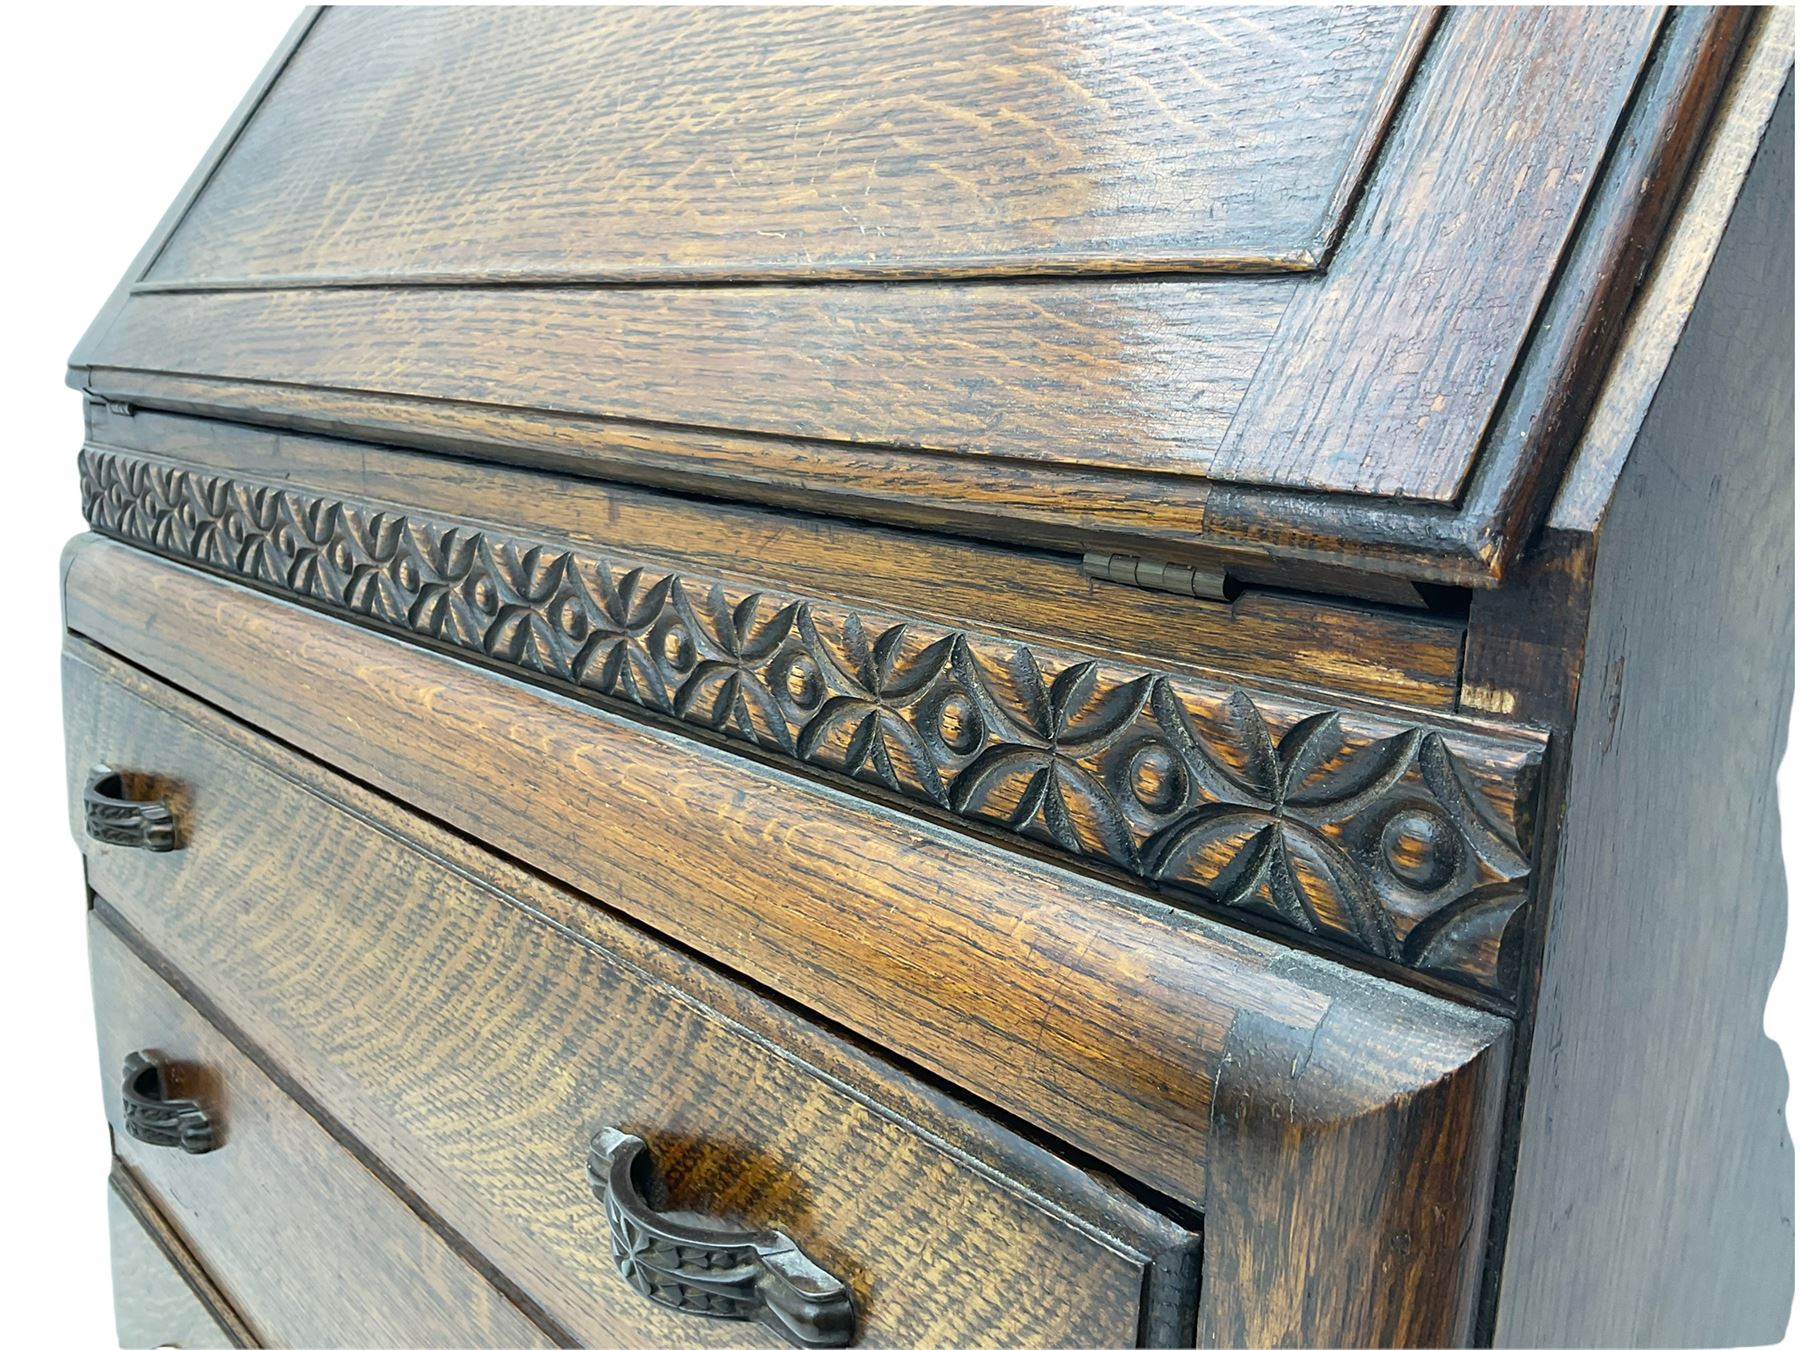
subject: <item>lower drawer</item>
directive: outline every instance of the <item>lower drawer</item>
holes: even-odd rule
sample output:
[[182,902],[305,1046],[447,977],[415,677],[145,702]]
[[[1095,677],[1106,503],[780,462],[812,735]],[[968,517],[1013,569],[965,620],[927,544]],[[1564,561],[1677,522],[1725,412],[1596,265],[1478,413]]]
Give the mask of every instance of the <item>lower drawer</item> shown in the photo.
[[128,1173],[116,1168],[107,1195],[110,1255],[116,1330],[121,1350],[141,1350],[171,1346],[191,1350],[254,1345],[254,1338],[216,1288]]
[[96,919],[89,941],[103,1084],[117,1154],[261,1344],[311,1346],[533,1346],[550,1344],[545,1335],[222,1034]]
[[[848,1288],[861,1345],[1193,1343],[1197,1236],[1114,1187],[562,890],[291,754],[90,648],[73,646],[66,673],[72,761],[129,767],[125,787],[172,801],[180,848],[158,853],[87,840],[96,910],[331,1114],[573,1340],[604,1345],[773,1344],[769,1327],[680,1317],[668,1304],[719,1310],[744,1291],[693,1277],[694,1246],[678,1264],[655,1211],[680,1211],[702,1235],[729,1227],[781,1229],[810,1261]],[[354,1254],[357,1279],[315,1264],[351,1255],[323,1235],[363,1226],[365,1205],[390,1229],[397,1220],[352,1184],[270,1195],[285,1171],[243,1106],[268,1091],[229,1048],[202,1042],[205,1026],[106,937],[99,942],[109,1067],[141,1042],[205,1065],[227,1084],[227,1145],[216,1158],[158,1155],[144,1164],[187,1223],[224,1227],[243,1268],[222,1281],[252,1310],[279,1309],[282,1319],[344,1317],[367,1344],[385,1335],[383,1308],[409,1306],[382,1281],[440,1286],[378,1252]],[[647,1165],[618,1174],[598,1155],[613,1129],[647,1141]],[[452,1336],[443,1322],[401,1324],[454,1343],[511,1334],[502,1320],[473,1320]],[[282,1254],[313,1220],[326,1226],[295,1261]],[[129,1020],[152,1007],[170,1030]],[[321,1321],[314,1344],[349,1330]],[[254,1176],[211,1182],[254,1163]],[[426,1311],[455,1314],[460,1298]]]

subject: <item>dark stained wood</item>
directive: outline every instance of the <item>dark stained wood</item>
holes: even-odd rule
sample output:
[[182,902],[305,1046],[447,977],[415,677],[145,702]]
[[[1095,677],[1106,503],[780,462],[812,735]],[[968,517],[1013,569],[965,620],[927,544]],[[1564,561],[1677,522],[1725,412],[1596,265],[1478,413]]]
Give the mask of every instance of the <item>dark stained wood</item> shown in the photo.
[[[100,1049],[101,1082],[119,1156],[261,1343],[314,1346],[441,1345],[536,1346],[552,1342],[194,1010],[92,920],[89,934]],[[127,1135],[119,1114],[118,1070],[127,1053],[152,1047],[183,1067],[190,1088],[221,1118],[222,1143],[201,1157],[144,1145]]]
[[1600,7],[1458,9],[1447,16],[1428,64],[1395,127],[1367,204],[1321,282],[1298,288],[1259,377],[1260,398],[1245,404],[1210,467],[1211,476],[1224,481],[1446,502],[1454,499],[1481,445],[1483,430],[1564,248],[1661,19],[1658,8]]
[[[1793,124],[1790,13],[1783,53],[1754,71],[1762,98],[1788,86],[1722,239],[1698,226],[1687,246],[1714,253],[1688,319],[1667,362],[1600,521],[1556,887],[1520,1130],[1517,1169],[1494,1334],[1505,1345],[1750,1344],[1778,1341],[1789,1315],[1794,1276],[1792,1143],[1781,1115],[1787,1085],[1779,1051],[1763,1034],[1764,1005],[1780,953],[1786,912],[1774,781],[1793,699]],[[1766,105],[1729,132],[1720,155],[1743,164],[1767,120]]]
[[[1505,1057],[1503,1024],[1420,995],[1406,994],[1360,976],[1337,976],[1311,959],[1273,949],[1256,953],[1268,962],[1262,970],[1241,967],[1237,975],[1220,954],[1185,978],[1174,965],[1183,933],[1167,933],[1159,951],[1138,943],[1123,945],[1124,934],[1103,937],[1102,931],[1054,933],[1045,924],[1054,914],[1039,908],[1042,936],[1032,941],[1035,948],[1087,963],[1106,958],[1113,977],[1107,988],[1076,976],[1078,964],[1054,973],[1065,1003],[1047,1007],[1030,996],[1030,968],[999,968],[992,979],[978,979],[989,967],[963,959],[953,982],[942,967],[930,978],[914,977],[920,986],[930,986],[941,1001],[933,1021],[954,1023],[966,1052],[992,1036],[980,1023],[1019,1024],[1019,1039],[1014,1039],[1007,1058],[969,1084],[991,1097],[1000,1094],[1036,1108],[1040,1118],[1066,1131],[1068,1120],[1091,1120],[1096,1105],[1113,1117],[1126,1108],[1116,1093],[1102,1097],[1102,1076],[1126,1071],[1139,1076],[1138,1093],[1152,1093],[1165,1117],[1166,1147],[1211,1156],[1204,1137],[1214,1113],[1204,1098],[1223,1063],[1219,1061],[1233,1024],[1253,1010],[1306,1039],[1340,999],[1353,996],[1366,1002],[1366,1012],[1391,1019],[1386,1032],[1391,1043],[1372,1057],[1343,1045],[1344,1054],[1315,1052],[1303,1067],[1303,1076],[1316,1075],[1338,1082],[1335,1088],[1318,1090],[1346,1110],[1364,1115],[1406,1100],[1418,1087],[1465,1075],[1486,1083],[1491,1060]],[[228,954],[211,943],[250,953],[257,945],[211,935],[222,923],[218,905],[230,905],[255,881],[245,877],[245,868],[266,868],[305,896],[322,895],[339,868],[350,868],[363,880],[355,896],[389,887],[376,867],[379,855],[359,852],[353,862],[313,846],[323,826],[301,826],[317,809],[291,794],[263,809],[244,800],[257,783],[245,752],[237,752],[225,766],[230,802],[209,808],[195,787],[191,814],[226,819],[257,832],[256,839],[226,835],[210,847],[196,829],[194,845],[182,855],[155,857],[133,850],[89,855],[96,885],[133,898],[133,916],[170,950],[185,950],[187,943],[202,943],[207,968]],[[105,707],[131,707],[121,691],[103,696],[104,706],[96,707],[89,692],[96,668],[103,668],[114,685],[138,687],[132,698],[154,697],[156,689],[93,653],[84,652],[70,671],[70,704],[88,709],[82,720],[95,727],[95,740],[124,745],[137,760],[164,763],[184,782],[202,786],[221,777],[220,770],[188,757],[206,749],[201,741],[189,750],[171,734],[159,734],[155,746],[138,739],[168,722],[167,715],[152,716],[148,731],[133,734],[103,711]],[[482,852],[380,806],[380,800],[321,775],[239,733],[237,739],[265,758],[277,756],[288,773],[323,782],[355,805],[359,815],[372,813],[390,829],[405,820],[414,834],[454,859],[459,869],[494,878],[510,892],[552,912],[564,926],[594,932],[600,914],[566,900],[554,901],[554,889],[488,859]],[[290,951],[290,943],[326,943],[331,950],[360,950],[360,943],[333,942],[329,925],[282,917],[298,904],[377,904],[346,897],[254,906],[267,922],[283,926],[283,936],[267,941],[274,952]],[[889,965],[903,960],[915,971],[931,966],[932,950],[918,941],[918,925],[902,925],[892,895],[888,898],[896,944],[886,960]],[[210,848],[229,879],[216,888],[216,901],[198,879],[192,891],[179,880],[193,870],[202,848]],[[1085,1083],[1071,1076],[1071,1068],[1052,1072],[1047,1058],[1073,1054],[1083,1045],[1107,1047],[1098,1057],[1083,1054]],[[1466,1224],[1474,1224],[1486,1193],[1475,1173],[1455,1206]],[[1203,1003],[1247,980],[1237,1012],[1210,1013]],[[893,1035],[898,1024],[877,1026],[897,1048],[913,1049],[932,1028],[919,1028],[908,1035]],[[1133,1170],[1147,1176],[1170,1170],[1171,1157],[1135,1157]],[[201,723],[216,737],[224,724],[181,700],[183,719]],[[1303,1265],[1328,1256],[1298,1238],[1290,1259]],[[1147,1057],[1172,1051],[1187,1058],[1192,1067],[1148,1064]],[[1179,1121],[1171,1092],[1203,1094]],[[472,1012],[456,1022],[467,1026],[466,1035],[496,1035]],[[875,956],[868,954],[856,973],[867,984],[881,973]],[[1200,1178],[1182,1189],[1195,1201],[1207,1201],[1211,1191]],[[1427,1206],[1442,1206],[1445,1197],[1425,1190],[1408,1190],[1408,1194]],[[1356,1221],[1354,1210],[1324,1215],[1327,1228]],[[1280,1083],[1291,1084],[1297,1064],[1290,1054],[1280,1063]],[[1323,980],[1334,996],[1321,1000],[1309,990],[1313,977]],[[923,1004],[911,996],[899,1011],[906,1020],[915,1018]],[[1374,1333],[1345,1325],[1345,1341],[1362,1341]],[[374,1111],[375,1124],[364,1126],[362,1115],[355,1118],[357,1129],[381,1130],[382,1112]],[[689,942],[702,937],[689,918],[680,931]],[[971,937],[994,946],[1006,928]],[[307,926],[316,936],[285,931],[289,922]],[[1145,994],[1158,994],[1164,1008],[1153,1008],[1141,1000]],[[1127,970],[1140,970],[1131,978],[1144,984],[1126,986],[1119,980]],[[93,751],[85,741],[71,751],[78,760]],[[1017,921],[1001,913],[1001,923],[1017,933]],[[1342,1166],[1370,1164],[1370,1157],[1360,1153],[1361,1164],[1343,1158]],[[1375,1165],[1375,1187],[1388,1164]],[[330,1091],[340,1101],[347,1095],[339,1084]],[[1472,1138],[1481,1138],[1479,1125],[1467,1125]],[[1208,1038],[1216,1048],[1206,1052],[1198,1044]],[[1212,1057],[1209,1063],[1194,1059],[1197,1050]],[[1217,1037],[1205,1028],[1225,1022]],[[1043,1108],[1045,1102],[1063,1103],[1051,1112]],[[1189,949],[1202,932],[1189,932]],[[739,1020],[747,1015],[741,1006],[733,1006]],[[336,817],[338,831],[347,828],[343,817]],[[166,935],[177,931],[190,933],[185,939]],[[616,922],[597,931],[617,932]],[[1030,1044],[1043,1047],[1028,1058]],[[1432,1262],[1446,1254],[1433,1248]],[[174,695],[158,696],[165,707]],[[384,972],[395,963],[375,963]],[[944,1001],[959,1001],[954,1013]],[[1274,1069],[1274,1057],[1259,1061]],[[329,987],[316,997],[332,997]],[[1428,1316],[1422,1308],[1410,1316]],[[357,959],[351,953],[336,960]],[[415,867],[400,877],[416,875]]]
[[1463,625],[1450,619],[1251,588],[1224,605],[1096,582],[1082,574],[1077,559],[832,520],[681,498],[581,479],[152,412],[123,415],[89,404],[91,444],[171,459],[194,468],[309,487],[324,495],[387,502],[397,507],[514,526],[515,532],[675,563],[763,588],[824,595],[874,607],[1049,640],[1055,645],[1138,657],[1155,666],[1199,672],[1227,667],[1244,674],[1390,700],[1428,710],[1450,710],[1457,699]]
[[1589,535],[1548,530],[1499,590],[1478,593],[1472,603],[1461,704],[1463,710],[1565,729],[1570,722],[1581,674],[1580,654],[1586,631],[1587,605],[1592,586],[1593,546]]
[[308,6],[302,11],[158,223],[100,311],[90,323],[70,360],[74,364],[85,364],[85,353],[101,338],[136,285],[147,274],[171,236],[218,168],[321,12],[320,6]]
[[[1461,726],[1412,725],[932,624],[914,617],[727,584],[716,578],[379,503],[315,495],[284,480],[260,482],[91,449],[82,452],[83,500],[91,523],[112,535],[408,638],[427,641],[578,695],[663,715],[786,760],[1013,833],[1155,883],[1164,892],[1263,917],[1382,958],[1505,994],[1508,928],[1527,891],[1539,741],[1498,741]],[[100,802],[109,819],[158,808]]]
[[[1206,1276],[1199,1331],[1201,1346],[1427,1346],[1477,1344],[1473,1292],[1481,1282],[1492,1174],[1484,1160],[1495,1156],[1499,1120],[1479,1107],[1503,1091],[1508,1056],[1499,1052],[1453,1068],[1440,1060],[1419,1028],[1346,986],[1320,1023],[1303,1033],[1247,1011],[1233,1027],[1215,1091],[1213,1161],[1206,1200]],[[1342,1054],[1355,1046],[1370,1073],[1410,1084],[1380,1105],[1353,1107],[1338,1085],[1305,1071],[1316,1056]],[[1379,1174],[1366,1166],[1374,1157],[1385,1160]]]
[[117,1343],[125,1350],[151,1350],[155,1347],[180,1346],[186,1350],[255,1345],[253,1337],[176,1234],[126,1171],[116,1165],[106,1194]]
[[[871,1344],[1707,1344],[1773,1340],[1791,1309],[1793,1182],[1781,1063],[1760,1028],[1782,926],[1773,790],[1792,691],[1792,9],[1491,10],[330,12],[299,24],[71,359],[86,414],[83,504],[98,531],[64,553],[69,797],[104,948],[260,1075],[261,1093],[334,1150],[298,1229],[398,1213],[370,1279],[397,1282],[419,1243],[553,1340],[771,1345],[761,1330],[672,1319],[616,1277],[590,1143],[604,1126],[644,1137],[666,1184],[633,1223],[773,1224],[851,1288]],[[186,1286],[218,1308],[318,1301],[325,1256],[276,1273],[241,1186],[216,1207],[137,1211]],[[1226,574],[1219,602],[1088,580],[1089,551],[1126,578]],[[177,851],[119,847],[132,800],[168,803]],[[143,1015],[131,979],[106,982],[105,1020]]]
[[[96,351],[97,363],[110,367],[447,401],[478,424],[487,405],[598,419],[780,434],[828,443],[816,453],[842,460],[853,483],[882,471],[890,447],[973,459],[988,474],[996,461],[1034,463],[1039,480],[1066,467],[1170,471],[1190,522],[1204,504],[1203,468],[1247,396],[1296,282],[1226,278],[1210,282],[1119,280],[821,286],[801,283],[732,287],[391,287],[134,294]],[[685,471],[680,446],[660,440],[665,470]],[[93,386],[112,395],[124,386],[96,378]]]
[[1646,72],[1562,264],[1563,282],[1552,292],[1487,430],[1486,447],[1474,461],[1457,504],[1390,503],[1308,493],[1271,493],[1218,484],[1207,500],[1207,532],[1222,544],[1257,545],[1300,560],[1353,554],[1361,566],[1485,589],[1499,584],[1532,536],[1588,410],[1599,370],[1611,355],[1636,286],[1681,195],[1688,166],[1704,139],[1717,98],[1745,30],[1747,10],[1687,7],[1677,10]]
[[1279,270],[1312,267],[1336,232],[1435,16],[1429,9],[758,9],[328,10],[147,275],[155,286],[524,280],[696,280],[1028,274],[1085,270]]
[[130,852],[93,847],[90,878],[148,945],[202,982],[207,997],[509,1276],[590,1345],[657,1344],[676,1336],[720,1344],[767,1344],[766,1330],[692,1324],[642,1299],[612,1269],[605,1216],[584,1179],[587,1142],[602,1127],[623,1128],[651,1140],[675,1208],[787,1230],[808,1255],[854,1288],[863,1345],[1010,1343],[1028,1335],[1068,1344],[1134,1344],[1146,1294],[1169,1305],[1149,1326],[1154,1343],[1169,1344],[1193,1298],[1192,1236],[1105,1185],[655,945],[577,899],[248,737],[192,703],[137,678],[135,693],[78,662],[70,688],[97,740],[112,741],[181,781],[193,842],[169,867],[133,867]]
[[[679,989],[796,1056],[987,1164],[987,1172],[1027,1180],[1035,1204],[1087,1214],[1085,1232],[1134,1233],[1138,1251],[1157,1230],[1139,1209],[892,1073],[721,976],[709,974],[573,896],[270,744],[83,645],[71,655],[69,697],[91,735],[187,784],[193,843],[181,856],[92,850],[90,875],[173,960],[203,962],[215,997],[422,1191],[447,1196],[453,1174],[466,1179],[457,1199],[442,1200],[486,1250],[528,1242],[568,1249],[562,1225],[518,1231],[504,1207],[579,1164],[590,1118],[611,1113],[672,1148],[671,1183],[694,1206],[713,1213],[733,1202],[786,1227],[826,1266],[880,1275],[883,1251],[866,1248],[865,1225],[911,1222],[912,1207],[867,1202],[885,1176],[917,1170],[904,1131],[796,1106],[763,1136],[759,1102],[784,1102],[792,1069],[757,1068],[753,1092],[737,1082],[763,1054],[747,1044],[719,1052]],[[1287,1121],[1306,1135],[1305,1154],[1345,1199],[1322,1190],[1307,1201],[1313,1221],[1299,1229],[1242,1187],[1272,1143],[1264,1127],[1201,1105],[1195,1124],[1224,1131],[1196,1200],[1233,1219],[1205,1242],[1200,1318],[1229,1326],[1294,1280],[1332,1282],[1339,1254],[1416,1233],[1417,1290],[1383,1325],[1404,1343],[1426,1343],[1467,1322],[1476,1292],[1463,1248],[1440,1235],[1484,1228],[1496,1070],[1507,1059],[1504,1023],[1272,948],[1211,1063],[1157,1071],[1291,1106]],[[1190,1046],[1207,1017],[1197,1004],[1233,978],[1222,962],[1163,1015],[1141,1008],[1123,983],[1104,994],[1077,973],[1102,955],[1099,935],[1062,943],[1068,1016],[1028,1006],[1041,1044],[1076,1046],[1085,1002],[1108,997],[1138,1021],[1135,1040],[1109,1036],[1114,1055],[1167,1028]],[[920,979],[968,1002],[963,1035],[977,1038],[979,1010],[1002,1012],[1018,990],[976,985],[974,967]],[[1331,1344],[1375,1343],[1366,1302],[1314,1323]],[[772,1155],[805,1189],[744,1187],[738,1168]],[[1165,987],[1175,974],[1142,947],[1110,968]],[[998,1220],[998,1250],[975,1263],[985,1272],[1004,1268],[1021,1236]],[[588,1024],[603,1011],[613,1027],[637,1027],[658,1052],[627,1060],[639,1036]],[[1073,1081],[1058,1091],[1090,1113],[1101,1099]],[[939,1291],[958,1266],[906,1271]],[[739,1149],[715,1159],[695,1138],[743,1140]],[[1020,1327],[1041,1327],[1057,1301],[1040,1297]],[[502,1188],[477,1175],[487,1158],[515,1181]],[[572,1074],[593,1063],[594,1079],[546,1075],[546,1062]],[[987,1226],[972,1220],[961,1250],[987,1238]],[[519,1102],[490,1120],[482,1103]],[[545,1050],[544,1035],[566,1037],[567,1051]],[[910,1308],[935,1296],[922,1288],[903,1300]],[[1010,1074],[1030,1072],[1016,1048]],[[1076,1243],[1085,1271],[1096,1251]],[[1433,1158],[1423,1177],[1413,1150]],[[587,1214],[563,1217],[583,1233]]]
[[1597,530],[1615,493],[1617,482],[1693,312],[1702,286],[1714,262],[1757,151],[1766,136],[1784,129],[1771,123],[1774,108],[1791,74],[1794,51],[1794,18],[1789,8],[1756,9],[1743,54],[1719,100],[1720,110],[1695,164],[1676,220],[1630,311],[1619,349],[1594,400],[1546,525],[1547,530],[1590,534]]
[[[77,382],[122,402],[487,456],[1056,547],[1221,558],[1246,579],[1303,582],[1358,594],[1360,573],[1486,587],[1496,583],[1536,522],[1641,264],[1658,235],[1743,26],[1731,11],[1691,11],[1672,19],[1648,75],[1656,10],[1459,11],[1445,19],[1394,113],[1394,131],[1322,276],[820,284],[820,279],[752,286],[377,286],[137,293],[80,357]],[[1538,313],[1557,316],[1547,341],[1530,331]]]

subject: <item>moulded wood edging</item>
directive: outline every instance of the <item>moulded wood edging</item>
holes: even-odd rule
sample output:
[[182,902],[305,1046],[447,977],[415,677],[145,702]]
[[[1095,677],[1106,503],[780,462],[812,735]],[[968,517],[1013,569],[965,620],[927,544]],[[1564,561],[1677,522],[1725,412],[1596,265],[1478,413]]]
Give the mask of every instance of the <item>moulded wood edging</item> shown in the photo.
[[1507,996],[1517,968],[1508,941],[1532,889],[1529,862],[1542,740],[1524,732],[1496,738],[1457,721],[1354,711],[1200,680],[819,599],[723,585],[716,579],[425,513],[89,448],[82,453],[84,511],[100,531],[409,639],[422,639],[549,683],[561,691],[637,707],[1052,847],[1214,906],[1241,910],[1369,955]]

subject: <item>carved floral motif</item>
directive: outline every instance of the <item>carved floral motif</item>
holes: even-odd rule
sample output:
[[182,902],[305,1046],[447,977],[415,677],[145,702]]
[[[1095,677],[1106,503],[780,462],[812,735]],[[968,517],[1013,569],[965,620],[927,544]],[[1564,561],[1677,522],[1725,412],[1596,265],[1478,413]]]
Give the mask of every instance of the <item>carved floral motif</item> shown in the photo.
[[84,510],[95,528],[166,554],[612,700],[636,705],[1132,873],[1176,897],[1189,896],[1480,987],[1505,991],[1511,980],[1508,924],[1526,897],[1538,744],[1347,710],[768,591],[755,590],[443,518],[91,449],[81,455]]

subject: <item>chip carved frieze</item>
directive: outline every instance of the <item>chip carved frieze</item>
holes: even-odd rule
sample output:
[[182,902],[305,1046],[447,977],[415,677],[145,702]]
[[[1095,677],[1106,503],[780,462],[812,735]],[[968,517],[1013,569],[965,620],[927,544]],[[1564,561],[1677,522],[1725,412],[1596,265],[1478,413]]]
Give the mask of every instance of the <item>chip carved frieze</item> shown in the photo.
[[1526,897],[1539,743],[1344,709],[697,576],[463,522],[91,448],[82,453],[83,508],[94,528],[160,552],[611,700],[634,704],[1136,875],[1168,895],[1248,913],[1365,953],[1504,994],[1511,982],[1513,919]]

